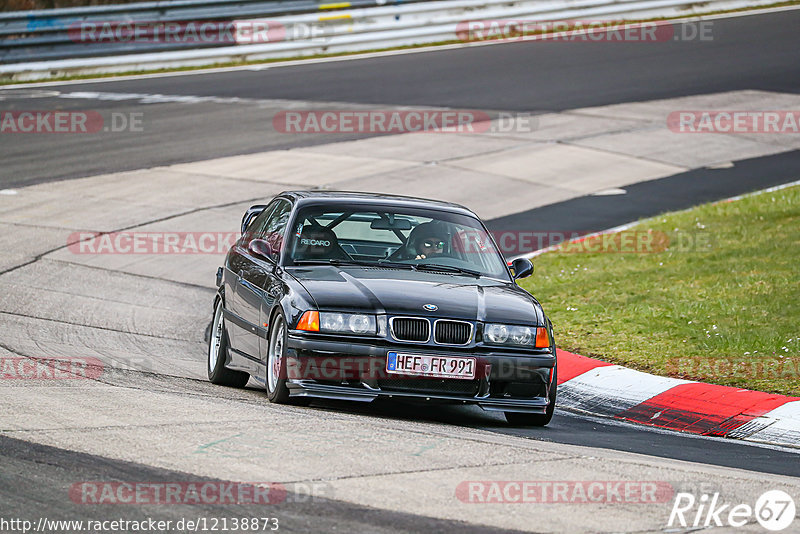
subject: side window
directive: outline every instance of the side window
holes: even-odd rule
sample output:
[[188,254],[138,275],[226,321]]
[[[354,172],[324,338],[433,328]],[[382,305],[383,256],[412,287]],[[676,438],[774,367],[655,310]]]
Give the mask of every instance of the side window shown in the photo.
[[283,245],[283,238],[290,215],[292,206],[290,202],[280,199],[278,204],[268,217],[263,228],[259,228],[257,235],[258,238],[266,240],[270,245],[272,252],[272,258],[277,260]]
[[253,239],[260,235],[267,223],[272,213],[281,200],[276,200],[269,204],[267,208],[252,221],[246,229],[244,243],[248,243]]

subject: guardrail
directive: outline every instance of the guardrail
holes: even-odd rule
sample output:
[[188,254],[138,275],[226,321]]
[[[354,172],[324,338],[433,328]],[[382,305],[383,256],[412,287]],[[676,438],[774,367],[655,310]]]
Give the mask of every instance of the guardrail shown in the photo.
[[772,4],[775,0],[708,0],[700,2],[681,0],[389,0],[353,0],[349,2],[320,3],[312,0],[182,0],[174,2],[150,2],[135,4],[7,13],[0,14],[0,77],[21,80],[40,79],[58,75],[120,72],[347,52],[458,40],[466,21],[521,19],[535,21],[627,19],[696,15],[705,12]]
[[[163,36],[143,35],[130,35],[130,40],[120,39],[118,35],[108,35],[108,31],[134,29],[177,28],[177,38],[190,22],[202,28],[213,26],[218,35],[232,34],[236,23],[257,17],[264,19],[353,8],[373,7],[387,4],[380,0],[358,0],[324,3],[317,0],[181,0],[173,2],[168,1],[46,10],[0,13],[0,63],[6,63],[114,55],[236,45],[236,40],[232,38],[227,42],[223,39],[207,40],[190,38],[183,42],[176,38],[165,40]],[[94,41],[83,38],[84,29],[94,27],[107,32],[106,38],[95,32],[101,39]],[[401,0],[410,3],[429,0]]]

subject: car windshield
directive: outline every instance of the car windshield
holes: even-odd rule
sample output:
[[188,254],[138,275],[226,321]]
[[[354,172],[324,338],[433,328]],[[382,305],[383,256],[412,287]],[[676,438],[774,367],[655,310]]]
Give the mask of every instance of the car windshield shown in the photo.
[[480,222],[474,217],[441,211],[410,208],[396,208],[363,206],[356,208],[326,205],[302,208],[295,219],[288,245],[288,261],[296,265],[315,263],[345,264],[350,263],[432,271],[439,267],[441,272],[470,276],[485,276],[508,279],[508,272],[503,258]]

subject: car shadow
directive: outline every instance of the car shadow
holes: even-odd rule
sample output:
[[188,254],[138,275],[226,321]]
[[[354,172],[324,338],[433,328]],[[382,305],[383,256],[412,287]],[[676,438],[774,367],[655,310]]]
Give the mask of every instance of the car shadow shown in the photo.
[[487,412],[476,406],[447,404],[431,402],[425,403],[414,403],[401,400],[377,399],[370,403],[366,403],[319,399],[314,399],[309,408],[353,414],[356,414],[395,420],[428,422],[455,426],[468,427],[492,428],[497,427],[508,428],[509,426],[501,412]]

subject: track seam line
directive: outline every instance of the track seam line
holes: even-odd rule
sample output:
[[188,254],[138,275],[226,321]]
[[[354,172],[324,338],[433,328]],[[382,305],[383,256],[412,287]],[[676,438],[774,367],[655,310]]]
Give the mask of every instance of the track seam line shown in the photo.
[[[377,477],[403,475],[423,473],[447,471],[452,470],[498,467],[531,463],[523,461],[512,461],[506,462],[472,465],[461,465],[442,467],[434,467],[427,469],[424,468],[406,471],[399,471],[343,476],[338,477],[288,481],[280,483],[287,484],[309,482],[325,482],[372,478]],[[566,457],[562,458],[548,459],[547,462],[573,460],[581,458],[580,457]]]
[[[94,301],[104,302],[118,304],[131,308],[145,308],[148,310],[168,312],[174,314],[182,313],[166,307],[159,307],[151,305],[140,304],[134,303],[91,295],[87,295],[68,291],[58,290],[40,286],[32,286],[28,289],[36,290],[40,290],[57,295],[64,295],[64,296],[85,298]],[[52,261],[82,268],[83,264],[48,259],[48,262]],[[208,290],[209,292],[213,292],[213,289],[203,286],[195,286],[193,288]],[[125,275],[129,273],[112,270],[108,271]],[[5,310],[0,310],[0,313],[5,313]],[[12,286],[19,284],[6,284]],[[98,268],[101,270],[107,270],[103,268]],[[163,281],[161,278],[156,280]]]
[[[670,176],[698,169],[704,168],[707,166],[697,167],[687,167],[687,166],[655,159],[643,156],[638,156],[633,154],[596,147],[587,146],[560,141],[557,141],[556,144],[573,147],[578,149],[591,151],[604,154],[623,157],[647,163],[656,164],[663,166],[671,167],[674,172]],[[643,183],[651,180],[641,180],[635,183]]]
[[[116,233],[134,229],[144,226],[177,218],[208,210],[228,207],[245,202],[253,202],[263,200],[263,197],[253,197],[245,199],[214,205],[196,208],[186,211],[177,213],[116,229],[107,231],[97,231],[87,230],[86,233],[93,232],[92,240],[101,235]],[[45,256],[81,242],[89,240],[89,238],[82,240],[75,240],[38,254],[33,259],[16,266],[0,271],[0,276],[34,263],[44,258]],[[66,228],[63,230],[71,230]]]
[[187,339],[176,338],[151,334],[121,330],[109,327],[89,325],[62,320],[50,318],[28,315],[14,312],[4,311],[0,311],[0,315],[9,315],[29,319],[38,320],[81,327],[137,336],[141,336],[145,337],[175,341],[204,344],[204,342]]
[[[577,194],[578,196],[573,198],[578,198],[589,194],[584,191],[558,186],[552,184],[534,180],[528,180],[521,178],[500,174],[461,167],[450,164],[451,159],[439,165],[440,166],[447,167],[453,170],[465,172],[470,172],[483,175],[487,177],[495,177],[515,182],[524,186],[540,186],[559,191],[565,191],[572,194]],[[515,215],[515,213],[503,215],[494,218],[501,218]],[[551,204],[556,203],[561,201],[549,202],[541,207]]]
[[112,273],[120,275],[149,280],[154,280],[182,286],[193,289],[198,289],[213,292],[213,288],[209,286],[205,286],[188,282],[183,282],[164,278],[160,278],[156,276],[112,269],[112,268],[69,261],[64,259],[50,258],[41,258],[46,261],[56,263],[61,263],[66,265]]

